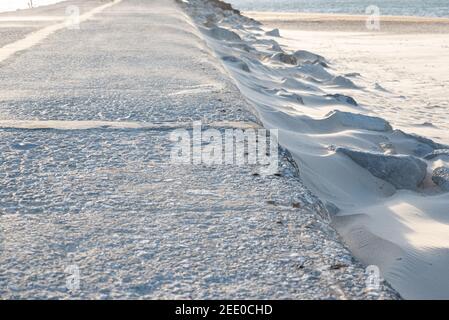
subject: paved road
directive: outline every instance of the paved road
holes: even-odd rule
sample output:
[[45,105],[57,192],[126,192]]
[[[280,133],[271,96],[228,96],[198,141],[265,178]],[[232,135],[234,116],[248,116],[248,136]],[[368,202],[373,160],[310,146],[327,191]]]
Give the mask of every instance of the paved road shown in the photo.
[[[172,165],[169,155],[174,146],[168,135],[176,128],[186,128],[191,132],[190,121],[198,120],[223,132],[226,127],[252,127],[258,120],[204,43],[195,27],[174,2],[159,0],[150,1],[124,0],[98,12],[80,25],[80,29],[57,28],[31,47],[15,53],[0,62],[0,295],[2,299],[19,298],[387,298],[396,296],[386,287],[375,295],[366,291],[364,270],[341,244],[335,232],[320,216],[323,210],[320,204],[303,186],[292,165],[282,157],[279,175],[255,175],[256,166],[214,165]],[[73,1],[17,13],[0,14],[0,46],[14,43],[32,32],[60,24],[68,5],[80,6],[81,15],[107,2],[101,1]]]

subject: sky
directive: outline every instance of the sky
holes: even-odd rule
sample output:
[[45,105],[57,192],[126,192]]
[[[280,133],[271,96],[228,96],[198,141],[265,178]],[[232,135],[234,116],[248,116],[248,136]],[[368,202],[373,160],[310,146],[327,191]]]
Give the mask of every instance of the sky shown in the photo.
[[19,9],[25,9],[29,7],[29,2],[31,1],[33,2],[33,6],[44,5],[50,4],[63,1],[64,0],[0,0],[0,12],[5,11],[13,11]]

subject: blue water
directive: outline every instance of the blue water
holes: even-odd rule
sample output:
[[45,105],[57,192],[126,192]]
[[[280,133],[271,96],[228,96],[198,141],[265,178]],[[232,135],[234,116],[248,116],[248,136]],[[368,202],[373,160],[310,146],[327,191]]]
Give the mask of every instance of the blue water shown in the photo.
[[379,7],[381,14],[386,15],[428,16],[429,17],[449,17],[449,0],[224,0],[230,3],[236,8],[243,11],[247,11],[251,10],[258,11],[273,11],[296,12],[338,13],[355,14],[365,14],[366,8],[372,5]]

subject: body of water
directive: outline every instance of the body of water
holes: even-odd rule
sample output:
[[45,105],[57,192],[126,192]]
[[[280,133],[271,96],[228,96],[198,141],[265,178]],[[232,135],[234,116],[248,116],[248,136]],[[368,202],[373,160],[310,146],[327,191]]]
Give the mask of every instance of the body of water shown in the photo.
[[380,10],[380,14],[387,15],[425,16],[432,17],[449,17],[449,0],[224,0],[230,3],[236,8],[243,11],[273,11],[296,12],[338,13],[355,14],[365,14],[368,7],[373,6],[377,6]]

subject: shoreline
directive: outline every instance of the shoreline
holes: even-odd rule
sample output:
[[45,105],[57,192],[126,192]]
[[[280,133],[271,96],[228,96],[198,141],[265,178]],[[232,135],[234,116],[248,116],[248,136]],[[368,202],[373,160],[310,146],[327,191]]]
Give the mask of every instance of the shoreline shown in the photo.
[[265,24],[275,25],[279,28],[294,29],[300,28],[304,30],[319,31],[317,30],[330,31],[340,31],[369,32],[367,33],[380,32],[409,33],[449,33],[449,18],[445,18],[412,16],[380,16],[380,30],[368,30],[366,27],[366,22],[369,16],[365,15],[337,14],[307,13],[275,12],[261,11],[245,11],[241,13]]
[[[308,12],[296,12],[264,11],[241,11],[241,15],[256,15],[262,18],[262,20],[264,16],[277,16],[275,15],[283,16],[283,18],[291,18],[291,19],[300,17],[307,20],[338,20],[343,21],[347,20],[358,21],[365,21],[370,15],[354,14],[330,13]],[[388,21],[413,22],[420,23],[444,23],[449,24],[449,17],[434,17],[424,16],[380,15],[381,20]]]

